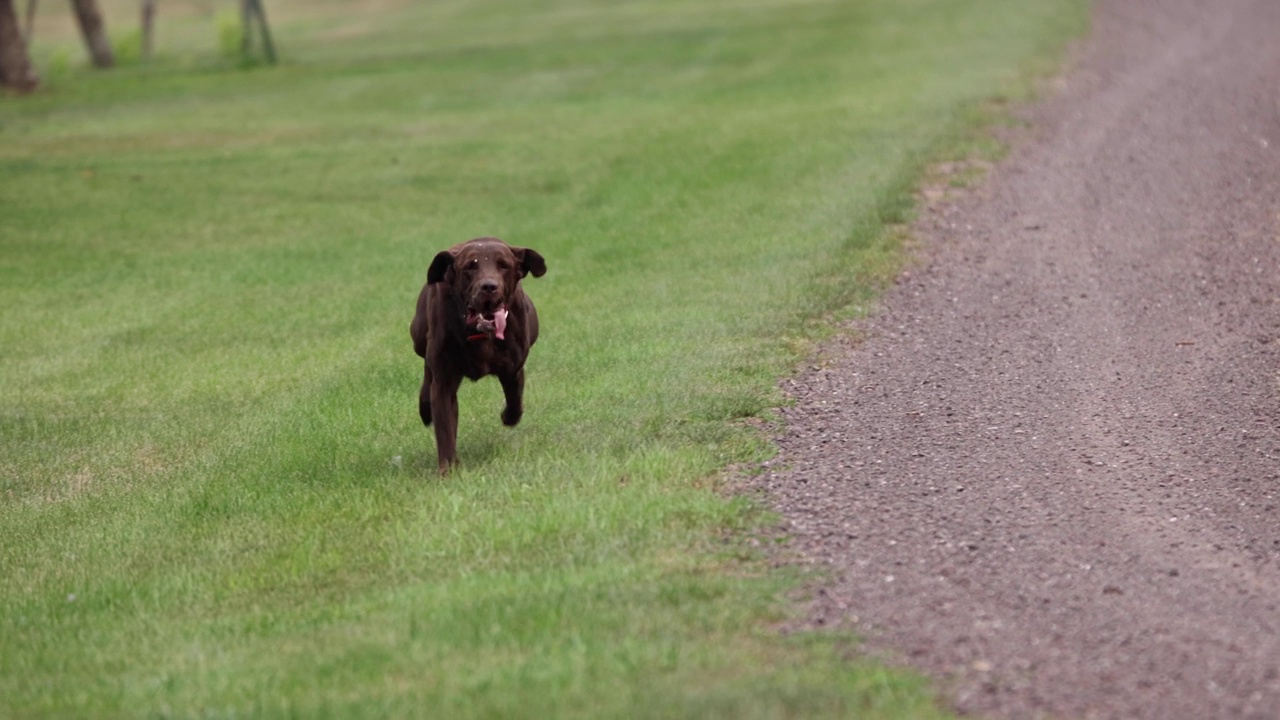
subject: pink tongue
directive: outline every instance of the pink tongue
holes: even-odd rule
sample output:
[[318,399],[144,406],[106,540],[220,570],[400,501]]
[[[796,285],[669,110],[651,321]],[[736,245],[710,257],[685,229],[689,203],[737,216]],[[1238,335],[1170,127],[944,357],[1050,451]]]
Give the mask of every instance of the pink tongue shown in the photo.
[[499,340],[504,339],[504,334],[508,312],[505,308],[500,308],[494,312],[495,334],[495,338]]

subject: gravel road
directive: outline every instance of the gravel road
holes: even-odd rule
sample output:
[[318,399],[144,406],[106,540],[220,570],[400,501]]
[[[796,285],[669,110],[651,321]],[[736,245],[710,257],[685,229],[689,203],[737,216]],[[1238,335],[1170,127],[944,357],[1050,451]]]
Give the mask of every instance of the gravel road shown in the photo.
[[838,341],[825,350],[823,366],[790,380],[780,456],[754,481],[787,521],[794,551],[829,570],[806,610],[808,627],[854,627],[871,650],[930,674],[947,701],[961,712],[1008,718],[1280,718],[1280,156],[1280,0],[1096,0],[1093,30],[1051,97],[1028,111],[1032,129],[979,188],[921,213],[921,261],[901,277],[875,318],[858,326],[862,341]]

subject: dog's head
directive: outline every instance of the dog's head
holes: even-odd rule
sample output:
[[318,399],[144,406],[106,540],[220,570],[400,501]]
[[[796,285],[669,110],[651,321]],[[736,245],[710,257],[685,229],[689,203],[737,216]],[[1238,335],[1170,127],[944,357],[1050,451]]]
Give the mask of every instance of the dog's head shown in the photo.
[[467,326],[492,334],[502,340],[509,301],[516,296],[519,281],[529,273],[538,278],[546,273],[546,264],[541,255],[532,249],[510,246],[500,239],[487,237],[470,240],[437,254],[428,271],[428,284],[445,283],[465,307]]

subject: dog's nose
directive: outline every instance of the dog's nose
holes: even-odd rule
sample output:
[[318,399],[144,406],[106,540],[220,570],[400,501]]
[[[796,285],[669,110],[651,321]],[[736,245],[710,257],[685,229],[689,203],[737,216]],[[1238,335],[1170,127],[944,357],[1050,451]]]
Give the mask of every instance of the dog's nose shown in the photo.
[[499,283],[493,280],[483,280],[480,284],[480,290],[486,294],[493,294],[497,292],[499,288]]

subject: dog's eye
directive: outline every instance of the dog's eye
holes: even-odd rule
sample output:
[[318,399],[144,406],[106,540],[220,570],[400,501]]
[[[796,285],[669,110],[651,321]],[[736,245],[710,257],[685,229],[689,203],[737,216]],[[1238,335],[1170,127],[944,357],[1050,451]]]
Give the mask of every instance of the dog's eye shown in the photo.
[[504,260],[500,260],[497,262],[497,266],[500,270],[505,271],[509,270],[511,267],[510,263]]

